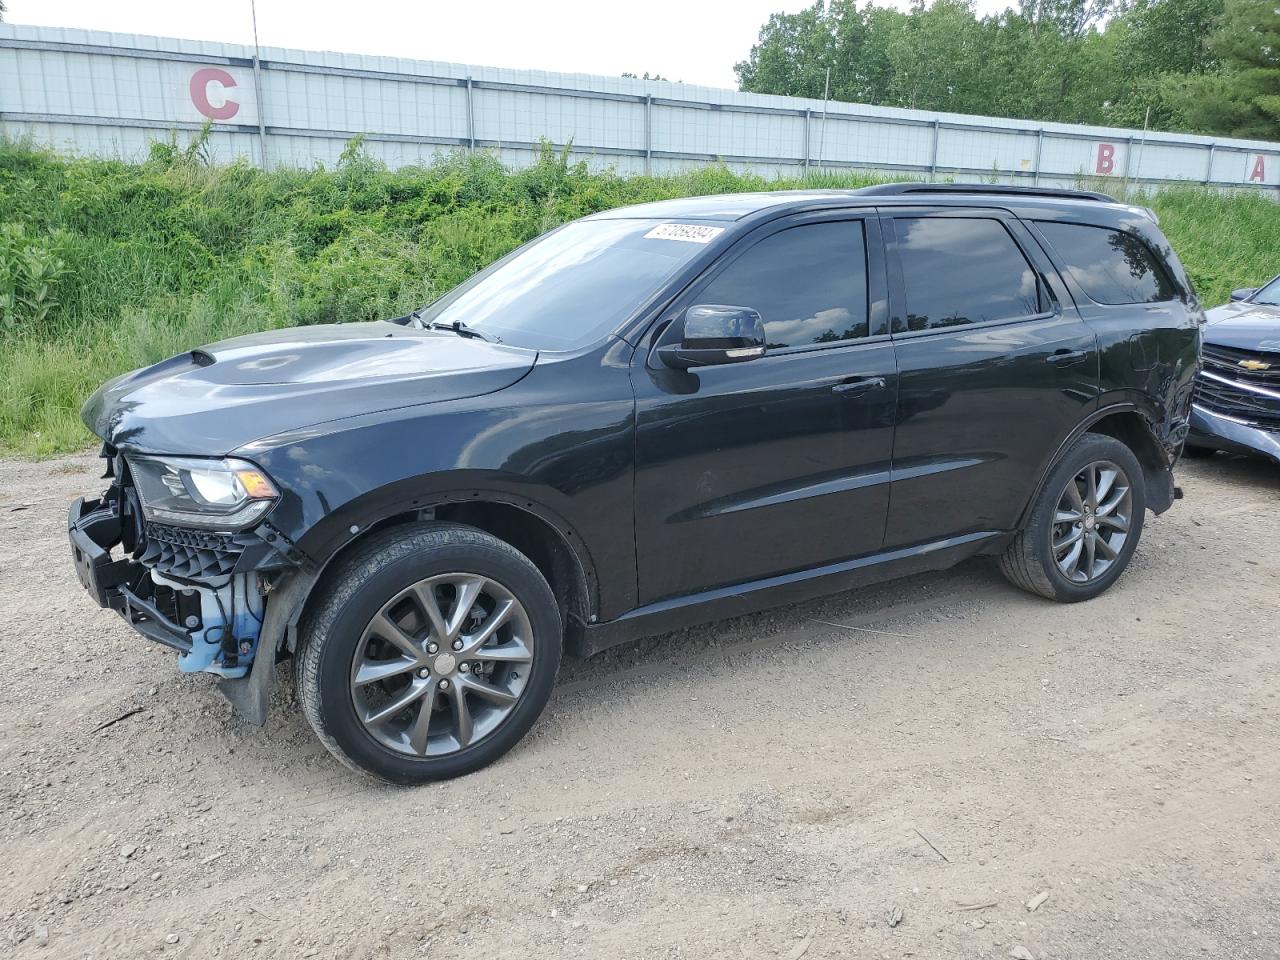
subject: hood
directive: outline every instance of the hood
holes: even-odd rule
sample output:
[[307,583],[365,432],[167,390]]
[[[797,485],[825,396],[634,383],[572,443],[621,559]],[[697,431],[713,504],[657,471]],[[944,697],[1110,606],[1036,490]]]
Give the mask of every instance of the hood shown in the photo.
[[117,447],[154,453],[224,455],[254,440],[332,420],[413,405],[477,396],[500,390],[518,381],[534,366],[536,352],[435,331],[410,329],[388,321],[299,327],[248,335],[205,346],[109,381],[87,400],[81,415],[93,433]]
[[1238,349],[1280,353],[1280,307],[1246,302],[1232,302],[1207,311],[1207,325],[1204,332],[1205,343]]

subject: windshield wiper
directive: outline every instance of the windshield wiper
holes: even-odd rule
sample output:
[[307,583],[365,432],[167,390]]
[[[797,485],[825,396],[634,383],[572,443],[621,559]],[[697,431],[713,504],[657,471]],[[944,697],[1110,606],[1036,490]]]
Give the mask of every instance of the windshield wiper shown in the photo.
[[447,330],[464,337],[478,339],[485,342],[501,342],[496,338],[489,336],[469,327],[462,320],[456,320],[448,323],[437,321],[431,321],[425,324],[425,329],[442,330]]

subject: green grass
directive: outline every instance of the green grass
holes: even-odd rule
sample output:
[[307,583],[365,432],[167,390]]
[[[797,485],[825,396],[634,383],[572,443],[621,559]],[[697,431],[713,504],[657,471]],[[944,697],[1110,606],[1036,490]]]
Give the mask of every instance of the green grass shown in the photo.
[[[676,196],[802,187],[856,187],[877,181],[867,174],[826,172],[803,181],[735,174],[719,165],[673,177],[629,177],[593,172],[548,150],[533,167],[510,171],[488,154],[454,155],[427,166],[387,171],[352,143],[335,169],[259,171],[246,165],[212,166],[204,162],[199,144],[185,151],[161,142],[144,164],[67,158],[26,145],[0,142],[0,455],[42,456],[81,448],[93,441],[78,420],[83,398],[110,376],[168,357],[202,343],[254,330],[297,324],[371,319],[399,314],[437,296],[510,249],[563,222],[610,207]],[[1233,287],[1258,284],[1280,269],[1280,205],[1259,195],[1176,189],[1137,201],[1152,205],[1207,303],[1222,302]]]

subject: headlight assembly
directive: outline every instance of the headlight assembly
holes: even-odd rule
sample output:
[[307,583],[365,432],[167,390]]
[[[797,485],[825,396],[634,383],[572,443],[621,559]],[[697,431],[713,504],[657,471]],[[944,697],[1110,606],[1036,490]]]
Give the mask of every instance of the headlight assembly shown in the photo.
[[278,498],[278,491],[266,474],[251,463],[242,460],[139,456],[127,458],[146,519],[163,523],[225,531],[239,531],[249,526],[265,515]]

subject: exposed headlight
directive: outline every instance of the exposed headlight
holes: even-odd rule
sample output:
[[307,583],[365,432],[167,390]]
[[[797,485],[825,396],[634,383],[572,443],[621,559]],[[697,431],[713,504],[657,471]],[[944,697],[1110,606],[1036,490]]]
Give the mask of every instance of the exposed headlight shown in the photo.
[[225,531],[236,531],[246,528],[262,517],[278,499],[278,491],[267,475],[251,463],[242,460],[136,456],[127,458],[146,519],[158,522]]

